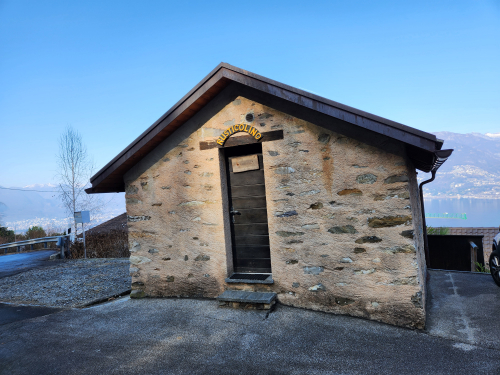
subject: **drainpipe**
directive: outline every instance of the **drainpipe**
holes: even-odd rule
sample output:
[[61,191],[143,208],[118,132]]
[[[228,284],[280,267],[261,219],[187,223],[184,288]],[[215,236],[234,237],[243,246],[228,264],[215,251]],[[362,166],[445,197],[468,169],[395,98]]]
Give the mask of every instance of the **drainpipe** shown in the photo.
[[421,204],[421,210],[423,227],[424,245],[425,254],[426,262],[427,267],[430,267],[430,260],[428,242],[426,225],[425,214],[424,202],[423,195],[423,185],[431,182],[435,179],[436,173],[439,168],[449,157],[452,153],[454,149],[450,149],[446,150],[440,150],[434,152],[434,160],[430,171],[433,176],[428,180],[424,181],[419,185],[419,189]]
[[427,267],[430,267],[430,258],[428,245],[427,232],[425,216],[425,212],[423,194],[423,185],[431,182],[435,179],[436,173],[437,170],[431,170],[432,176],[429,180],[424,181],[419,185],[419,189],[421,204],[421,209],[423,228],[424,246],[426,263]]

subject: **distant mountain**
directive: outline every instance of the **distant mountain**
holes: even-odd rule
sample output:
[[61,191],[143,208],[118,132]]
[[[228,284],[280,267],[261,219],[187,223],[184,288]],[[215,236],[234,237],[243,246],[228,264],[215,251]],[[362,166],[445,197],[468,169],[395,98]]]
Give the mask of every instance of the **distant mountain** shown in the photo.
[[[48,225],[59,226],[66,222],[67,214],[61,203],[58,194],[56,185],[46,184],[37,184],[23,187],[10,187],[6,189],[4,186],[0,186],[0,215],[3,223],[11,227],[15,227],[19,230],[25,230],[34,225],[40,225],[45,227]],[[95,215],[91,218],[97,224],[125,212],[125,200],[122,192],[117,194],[103,194],[102,199],[105,204],[103,212],[99,215]]]
[[[445,141],[444,149],[454,148],[453,154],[437,173],[436,180],[429,184],[425,185],[424,194],[425,198],[450,198],[459,196],[463,198],[493,198],[500,199],[500,133],[489,133],[485,134],[475,133],[461,134],[449,132],[436,132],[436,136]],[[52,221],[60,222],[65,219],[67,215],[60,202],[57,192],[57,186],[49,184],[44,185],[37,184],[19,188],[10,188],[19,190],[12,190],[0,188],[0,216],[3,222],[12,226],[15,224],[18,229],[26,229],[31,225],[40,225]],[[103,194],[103,201],[107,203],[103,213],[96,218],[96,224],[125,212],[125,200],[122,192],[118,194]],[[419,173],[419,183],[425,178],[429,178],[427,174]]]
[[[61,218],[66,216],[64,211],[58,199],[56,186],[37,184],[27,187],[12,187],[6,190],[2,185],[0,188],[0,198],[2,213],[4,216],[4,221],[13,221],[24,220],[36,217],[46,217]],[[38,192],[40,191],[47,191],[47,193]],[[39,190],[39,191],[29,191],[31,190]],[[11,189],[19,189],[17,190],[9,190]]]
[[[436,132],[437,138],[445,140],[443,149],[455,149],[450,157],[437,172],[436,180],[424,187],[425,197],[444,197],[481,198],[493,198],[500,199],[500,133],[489,133],[485,134],[477,133],[460,134],[449,132]],[[420,175],[420,182],[424,176]]]

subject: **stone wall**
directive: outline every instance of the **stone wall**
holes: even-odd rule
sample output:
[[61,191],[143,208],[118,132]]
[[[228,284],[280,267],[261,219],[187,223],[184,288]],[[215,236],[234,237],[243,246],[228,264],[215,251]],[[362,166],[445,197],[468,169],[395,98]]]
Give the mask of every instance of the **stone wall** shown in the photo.
[[[421,228],[417,228],[415,239],[411,232],[419,223],[415,171],[407,162],[402,147],[399,155],[391,154],[319,127],[239,96],[203,124],[186,125],[163,143],[125,176],[133,290],[133,296],[192,296],[215,297],[225,289],[271,290],[277,292],[280,303],[311,309],[363,317],[403,326],[423,328],[426,320],[423,302],[425,267],[422,263]],[[283,129],[285,139],[262,143],[265,174],[272,268],[274,284],[265,286],[236,284],[226,284],[224,280],[231,269],[231,244],[227,241],[228,225],[227,198],[223,190],[223,151],[218,149],[200,150],[199,141],[213,140],[231,125],[246,122],[245,117],[249,112],[255,116],[252,124],[262,132]]]

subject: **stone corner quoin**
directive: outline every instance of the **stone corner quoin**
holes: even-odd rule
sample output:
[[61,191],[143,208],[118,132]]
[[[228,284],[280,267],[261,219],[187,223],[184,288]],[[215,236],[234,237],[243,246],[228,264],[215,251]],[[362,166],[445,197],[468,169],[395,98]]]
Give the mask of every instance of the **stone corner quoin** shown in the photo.
[[[125,176],[133,298],[165,296],[204,297],[214,298],[227,289],[275,292],[281,304],[360,317],[412,328],[423,328],[425,324],[425,296],[423,250],[420,233],[418,214],[419,205],[415,171],[404,155],[392,154],[239,96],[198,128],[186,124],[176,137],[177,142],[167,139],[148,155],[148,163],[138,163]],[[283,130],[283,139],[261,143],[264,171],[273,284],[229,284],[225,281],[231,269],[232,254],[229,225],[223,154],[220,148],[200,149],[200,142],[215,141],[233,124],[247,124],[264,136],[266,131]]]

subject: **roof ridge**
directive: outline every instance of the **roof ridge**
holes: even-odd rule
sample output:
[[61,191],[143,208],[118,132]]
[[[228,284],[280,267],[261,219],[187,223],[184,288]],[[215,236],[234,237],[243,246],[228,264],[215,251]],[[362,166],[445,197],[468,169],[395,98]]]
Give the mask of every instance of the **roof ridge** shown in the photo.
[[[286,106],[299,106],[306,117],[311,113],[317,113],[325,117],[317,125],[329,128],[329,117],[345,124],[344,131],[350,134],[350,126],[357,126],[364,131],[371,131],[388,139],[391,138],[408,146],[407,151],[416,168],[426,171],[433,165],[435,158],[434,152],[441,149],[443,143],[438,141],[435,135],[334,101],[292,86],[282,83],[237,67],[222,61],[207,75],[166,112],[109,162],[90,178],[93,188],[87,189],[88,193],[124,191],[123,174],[173,132],[191,118],[203,108],[232,82],[241,85],[247,89],[262,94],[263,102],[276,100]],[[357,130],[353,130],[352,134],[356,134]]]

